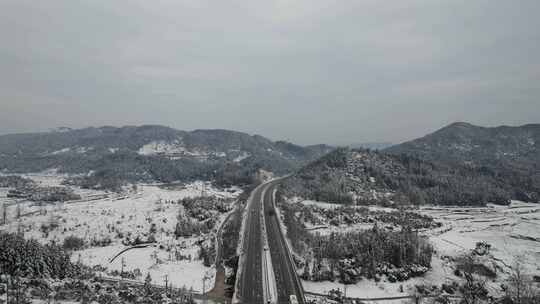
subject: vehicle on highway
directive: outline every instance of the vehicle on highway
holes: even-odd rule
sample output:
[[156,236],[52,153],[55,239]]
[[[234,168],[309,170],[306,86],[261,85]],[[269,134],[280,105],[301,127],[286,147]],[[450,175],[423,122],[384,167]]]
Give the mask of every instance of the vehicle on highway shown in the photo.
[[298,304],[298,301],[296,295],[290,295],[289,304]]

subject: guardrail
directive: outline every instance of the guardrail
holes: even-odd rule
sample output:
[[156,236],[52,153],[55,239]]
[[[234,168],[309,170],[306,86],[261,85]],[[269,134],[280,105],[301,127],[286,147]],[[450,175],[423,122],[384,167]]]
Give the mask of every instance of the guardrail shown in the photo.
[[246,252],[244,247],[245,243],[245,233],[251,205],[253,200],[253,198],[256,188],[252,190],[252,191],[246,202],[246,207],[245,205],[244,211],[242,215],[241,234],[239,240],[239,244],[237,250],[239,257],[237,272],[234,291],[232,301],[233,304],[237,304],[241,302],[238,293],[240,289],[241,276],[243,275],[243,270],[246,257],[245,256]]
[[291,247],[281,227],[284,225],[281,221],[280,217],[277,214],[276,199],[276,195],[277,189],[273,188],[272,199],[272,205],[275,211],[276,211],[276,215],[279,225],[280,225],[279,230],[281,236],[285,243],[289,260],[293,268],[292,270],[294,271],[294,276],[296,283],[299,288],[300,297],[301,297],[303,303],[305,302],[305,298],[303,286],[296,272],[296,264],[293,258],[291,253],[292,251]]

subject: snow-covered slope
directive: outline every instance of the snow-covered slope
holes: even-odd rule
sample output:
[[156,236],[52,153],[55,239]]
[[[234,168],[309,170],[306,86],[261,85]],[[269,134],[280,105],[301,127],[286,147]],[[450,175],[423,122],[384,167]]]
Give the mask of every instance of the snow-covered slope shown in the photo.
[[63,173],[82,174],[97,172],[103,176],[113,176],[135,181],[152,179],[162,181],[196,179],[219,175],[221,171],[234,175],[248,176],[255,169],[260,168],[281,174],[289,172],[329,151],[332,148],[322,145],[304,147],[280,141],[275,142],[261,136],[221,129],[184,131],[161,126],[142,126],[110,127],[90,128],[57,132],[6,135],[0,136],[0,171],[15,173],[39,172],[54,168]]

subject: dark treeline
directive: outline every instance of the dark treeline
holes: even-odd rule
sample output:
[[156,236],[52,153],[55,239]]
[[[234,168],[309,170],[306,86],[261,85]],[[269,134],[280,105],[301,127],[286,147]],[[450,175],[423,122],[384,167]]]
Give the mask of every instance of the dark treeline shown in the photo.
[[35,278],[55,278],[60,279],[77,276],[81,271],[80,266],[72,264],[68,253],[61,246],[53,244],[41,245],[37,240],[26,240],[20,235],[4,232],[0,232],[0,263],[0,273],[7,274],[13,276]]
[[468,166],[451,166],[439,163],[425,161],[409,155],[390,155],[378,151],[338,149],[304,168],[284,183],[284,191],[287,196],[300,196],[306,198],[336,203],[349,204],[387,203],[391,201],[402,204],[424,204],[429,203],[447,205],[483,205],[488,202],[500,204],[508,204],[511,199],[520,199],[525,200],[532,197],[537,200],[537,193],[531,193],[527,187],[521,187],[513,182],[512,177],[480,168]]
[[428,267],[431,260],[432,248],[423,237],[419,236],[417,232],[405,224],[400,231],[388,231],[383,229],[379,229],[376,224],[371,230],[341,234],[333,233],[327,236],[315,235],[307,232],[303,224],[298,218],[298,213],[295,208],[286,204],[281,204],[280,207],[283,211],[284,215],[284,223],[287,228],[287,235],[291,240],[295,251],[299,253],[304,253],[312,249],[315,256],[321,258],[340,259],[361,257],[360,260],[365,261],[366,257],[370,256],[370,261],[376,264],[385,262],[390,263],[398,267],[413,263]]
[[385,152],[396,155],[404,154],[411,155],[436,164],[459,168],[464,166],[476,169],[478,173],[485,175],[504,184],[503,189],[511,194],[513,198],[525,201],[538,201],[540,190],[540,151],[538,143],[540,139],[540,124],[531,124],[513,127],[505,126],[487,128],[462,122],[456,122],[426,136],[385,149]]
[[[120,128],[108,127],[30,134],[17,134],[0,136],[0,171],[19,173],[39,172],[49,169],[56,169],[61,173],[78,174],[83,175],[69,182],[85,187],[112,190],[119,190],[124,184],[132,182],[170,182],[174,181],[187,182],[198,179],[214,181],[217,185],[248,184],[253,182],[255,173],[259,168],[279,174],[288,173],[329,151],[330,147],[324,145],[304,147],[285,142],[274,142],[261,136],[225,130],[198,130],[187,132],[160,126],[121,127]],[[168,152],[158,151],[148,154],[141,154],[140,149],[150,143],[163,143],[170,146],[172,150]]]
[[201,234],[205,234],[212,230],[214,226],[215,222],[211,220],[209,220],[202,222],[197,221],[197,220],[181,216],[179,216],[178,221],[176,225],[174,233],[176,237],[183,237],[200,236]]
[[92,172],[91,174],[71,178],[65,183],[89,188],[118,191],[123,186],[128,183],[141,182],[151,182],[156,181],[166,183],[179,181],[186,182],[197,180],[212,180],[216,185],[226,187],[233,185],[243,185],[252,184],[255,180],[256,173],[260,168],[279,173],[287,172],[296,165],[289,161],[270,156],[251,157],[241,162],[215,160],[201,161],[190,159],[172,159],[162,156],[145,156],[130,152],[119,153],[107,154],[91,163],[83,158],[68,166],[63,164],[61,172],[73,173]]
[[311,241],[315,257],[320,258],[329,258],[330,260],[337,261],[341,259],[354,259],[354,266],[359,266],[364,270],[367,277],[372,277],[376,272],[377,266],[385,264],[390,264],[396,267],[404,267],[412,265],[418,265],[430,268],[431,258],[433,251],[427,240],[421,237],[410,229],[406,229],[397,232],[380,229],[375,225],[373,229],[369,230],[342,234],[333,233],[327,236],[314,236]]
[[12,188],[24,188],[35,184],[32,180],[15,175],[10,175],[6,176],[0,176],[0,187],[5,188],[7,187]]
[[66,183],[71,184],[75,184],[87,188],[92,188],[110,190],[118,190],[127,183],[141,181],[146,182],[157,181],[166,183],[176,181],[189,181],[197,179],[209,179],[213,171],[210,166],[197,161],[188,159],[174,160],[160,156],[145,156],[132,152],[119,152],[114,154],[107,154],[92,161],[82,158],[66,163],[59,167],[62,172],[72,173],[93,172],[90,174],[72,178]]
[[[396,279],[406,279],[411,276],[420,275],[430,268],[433,249],[426,238],[419,236],[417,232],[405,225],[400,231],[388,231],[380,228],[376,225],[369,230],[341,234],[335,233],[328,235],[311,234],[307,232],[302,222],[298,217],[298,213],[295,207],[282,203],[281,208],[284,214],[284,222],[287,227],[287,235],[290,239],[295,252],[309,258],[304,266],[303,278],[316,281],[338,279],[344,283],[355,283],[363,277],[368,278],[374,278],[383,274]],[[311,264],[309,255],[314,259]],[[313,265],[310,269],[309,264]]]

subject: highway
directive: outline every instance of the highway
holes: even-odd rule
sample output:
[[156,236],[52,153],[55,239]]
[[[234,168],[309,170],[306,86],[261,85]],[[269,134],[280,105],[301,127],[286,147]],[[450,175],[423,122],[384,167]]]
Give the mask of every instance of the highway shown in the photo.
[[247,218],[245,224],[243,246],[241,260],[243,259],[243,266],[240,266],[241,272],[238,279],[239,283],[237,286],[238,299],[241,303],[250,304],[263,303],[262,262],[262,247],[261,224],[260,214],[262,206],[261,202],[262,192],[262,187],[260,186],[253,190],[251,198],[247,206]]
[[[263,280],[263,254],[264,238],[261,234],[266,231],[277,292],[277,301],[272,303],[286,304],[290,303],[290,296],[295,295],[299,304],[305,303],[301,284],[297,276],[294,263],[288,249],[287,244],[281,230],[277,213],[274,208],[274,198],[273,193],[280,181],[279,179],[258,186],[252,193],[250,202],[248,202],[242,248],[243,248],[239,270],[239,275],[236,290],[238,303],[253,304],[264,303]],[[264,205],[264,222],[262,221],[260,216]],[[263,222],[266,229],[261,228]]]
[[280,180],[276,181],[265,184],[264,193],[264,200],[265,220],[269,246],[275,275],[278,294],[278,303],[289,303],[290,295],[295,295],[299,304],[305,304],[302,285],[297,275],[295,266],[291,256],[284,236],[281,231],[278,214],[275,210],[274,191],[278,186]]

